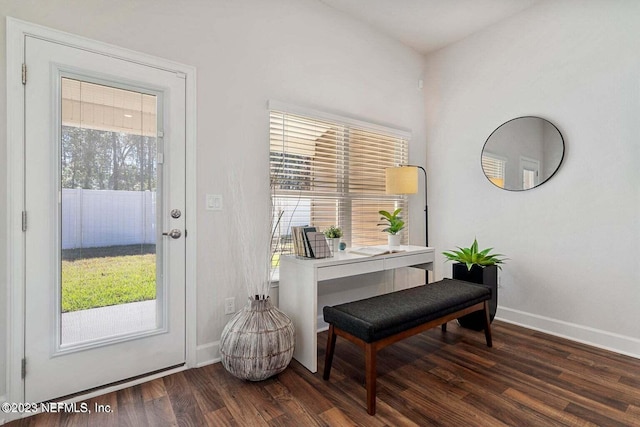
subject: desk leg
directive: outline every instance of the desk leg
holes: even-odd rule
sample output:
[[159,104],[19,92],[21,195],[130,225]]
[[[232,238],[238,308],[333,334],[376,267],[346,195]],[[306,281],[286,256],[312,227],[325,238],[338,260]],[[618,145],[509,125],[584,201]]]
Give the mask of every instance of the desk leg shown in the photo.
[[292,319],[295,330],[295,345],[293,357],[304,366],[313,373],[317,372],[317,282],[314,268],[295,268],[291,265],[291,268],[280,268],[281,273],[279,289],[279,308]]

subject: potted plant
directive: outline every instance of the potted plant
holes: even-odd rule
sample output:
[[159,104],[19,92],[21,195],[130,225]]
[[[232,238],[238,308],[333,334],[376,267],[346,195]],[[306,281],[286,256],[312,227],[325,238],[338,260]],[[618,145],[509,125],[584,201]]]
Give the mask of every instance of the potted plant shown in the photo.
[[[479,250],[476,238],[470,247],[466,248],[457,247],[459,249],[441,253],[447,258],[447,261],[454,261],[452,273],[454,279],[462,280],[482,285],[487,287],[491,290],[492,296],[489,304],[490,312],[490,321],[493,321],[497,310],[498,290],[498,271],[505,260],[504,255],[491,253],[493,248]],[[482,330],[484,324],[481,313],[472,313],[458,319],[458,323],[464,327],[476,330]]]
[[398,208],[392,213],[384,210],[380,210],[379,213],[381,216],[380,218],[383,222],[376,224],[386,226],[382,231],[388,233],[388,243],[390,247],[395,246],[400,246],[400,240],[401,236],[398,234],[401,230],[405,228],[405,223],[399,215],[402,209]]
[[341,228],[334,225],[332,225],[323,232],[325,236],[329,242],[329,246],[332,250],[332,254],[336,254],[339,249],[340,242],[340,238],[343,236],[343,232]]

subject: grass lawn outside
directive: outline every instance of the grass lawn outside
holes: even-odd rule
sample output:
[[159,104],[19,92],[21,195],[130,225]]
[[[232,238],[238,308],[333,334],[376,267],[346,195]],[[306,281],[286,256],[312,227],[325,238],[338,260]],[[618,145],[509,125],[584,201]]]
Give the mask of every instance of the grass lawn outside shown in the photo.
[[[154,299],[156,295],[156,257],[154,253],[144,253],[135,255],[123,255],[80,258],[74,257],[62,261],[62,312],[68,312]],[[110,253],[118,253],[123,251],[112,251]]]

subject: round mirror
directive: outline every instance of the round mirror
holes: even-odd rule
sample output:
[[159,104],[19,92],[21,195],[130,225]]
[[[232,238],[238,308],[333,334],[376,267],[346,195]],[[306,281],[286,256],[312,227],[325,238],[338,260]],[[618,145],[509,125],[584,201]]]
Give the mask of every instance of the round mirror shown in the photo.
[[482,166],[485,176],[495,185],[506,190],[521,191],[537,187],[550,179],[560,166],[564,155],[564,141],[560,132],[552,123],[542,118],[531,116],[526,116],[513,119],[499,126],[487,139],[482,150]]

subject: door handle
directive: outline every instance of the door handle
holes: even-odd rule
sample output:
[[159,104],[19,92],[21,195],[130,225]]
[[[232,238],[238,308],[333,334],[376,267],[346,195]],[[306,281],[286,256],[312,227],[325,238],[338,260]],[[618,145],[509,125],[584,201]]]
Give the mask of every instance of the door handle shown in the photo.
[[162,233],[163,236],[168,236],[174,239],[176,239],[180,238],[182,234],[180,230],[178,229],[172,229],[171,231]]

